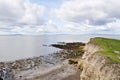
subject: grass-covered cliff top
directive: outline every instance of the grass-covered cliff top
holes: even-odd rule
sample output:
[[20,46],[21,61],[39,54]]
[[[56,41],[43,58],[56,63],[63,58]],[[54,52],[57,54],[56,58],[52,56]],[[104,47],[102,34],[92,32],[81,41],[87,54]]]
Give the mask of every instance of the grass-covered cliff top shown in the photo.
[[[100,47],[104,50],[100,51],[100,53],[108,58],[108,62],[111,63],[120,63],[120,40],[113,39],[98,37],[94,38],[93,37],[90,41],[90,43],[96,44],[100,46]],[[99,53],[99,52],[98,51],[98,53]]]

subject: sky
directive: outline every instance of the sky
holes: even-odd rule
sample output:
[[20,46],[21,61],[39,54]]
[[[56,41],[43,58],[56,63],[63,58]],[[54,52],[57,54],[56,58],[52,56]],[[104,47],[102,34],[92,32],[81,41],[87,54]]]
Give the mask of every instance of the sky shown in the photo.
[[120,5],[119,6],[120,0],[0,0],[0,35],[18,34],[27,35],[32,35],[51,34],[120,34],[120,9],[119,11]]

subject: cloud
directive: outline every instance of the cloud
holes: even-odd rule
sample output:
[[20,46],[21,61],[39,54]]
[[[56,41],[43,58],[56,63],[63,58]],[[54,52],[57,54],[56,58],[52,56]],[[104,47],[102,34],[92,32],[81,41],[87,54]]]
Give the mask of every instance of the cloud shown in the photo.
[[[60,21],[63,21],[63,24],[65,24],[69,26],[69,25],[76,29],[76,31],[80,32],[85,31],[85,33],[89,33],[93,32],[96,33],[100,33],[105,32],[112,33],[112,30],[110,29],[114,29],[114,31],[117,31],[118,28],[120,31],[120,27],[117,27],[116,25],[116,21],[119,25],[120,23],[118,23],[117,21],[120,20],[120,10],[117,9],[120,7],[119,2],[120,4],[120,1],[118,0],[64,0],[63,3],[60,8],[55,10],[55,12],[58,18],[62,20]],[[111,28],[108,27],[108,24],[111,24]],[[75,24],[77,24],[77,28],[76,26]],[[74,29],[73,33],[75,31]],[[65,25],[64,27],[66,27]]]
[[28,1],[25,3],[24,4],[25,12],[23,16],[22,17],[19,22],[21,23],[28,24],[42,24],[43,22],[43,17],[45,8],[43,6],[35,4],[33,4]]
[[[58,4],[59,1],[53,2],[56,3],[60,6],[52,7],[47,3],[47,7],[46,5],[46,4],[41,5],[40,3],[35,3],[33,0],[32,2],[29,0],[0,0],[0,34],[43,34],[50,33],[73,34],[97,34],[120,34],[120,10],[118,10],[120,1],[118,0],[62,0],[62,3]],[[51,8],[48,7],[49,5]]]
[[[19,31],[24,32],[26,30],[26,32],[30,32],[31,31],[32,33],[32,30],[29,29],[32,29],[34,30],[34,27],[38,26],[39,24],[39,26],[43,24],[44,24],[44,17],[43,17],[45,12],[45,8],[44,6],[33,3],[32,3],[28,0],[13,0],[15,1],[11,0],[0,0],[0,21],[1,27],[0,25],[1,30],[6,31],[4,30],[8,29],[7,32],[13,33],[14,31],[19,33]],[[23,30],[24,28],[25,30]]]
[[120,11],[116,8],[120,7],[119,2],[119,0],[113,0],[115,1],[111,0],[73,0],[69,1],[65,1],[60,8],[56,10],[56,12],[59,18],[62,18],[60,19],[65,20],[78,23],[78,22],[80,23],[84,23],[88,22],[88,24],[95,25],[103,25],[110,22],[115,21],[115,19],[116,19],[120,18]]
[[13,23],[20,24],[38,24],[38,21],[42,21],[44,19],[42,18],[44,13],[45,7],[43,6],[31,3],[30,2],[29,0],[14,0],[16,1],[10,0],[1,0],[0,3],[0,21],[5,22],[7,22],[11,24]]

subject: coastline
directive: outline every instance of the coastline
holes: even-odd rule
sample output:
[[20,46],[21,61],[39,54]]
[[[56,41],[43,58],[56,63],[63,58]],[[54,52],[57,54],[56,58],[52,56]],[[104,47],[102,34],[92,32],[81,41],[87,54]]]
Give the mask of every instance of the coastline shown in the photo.
[[[11,69],[7,67],[6,70],[8,71],[8,70],[12,70],[12,73],[6,76],[9,76],[8,79],[4,79],[7,80],[57,80],[55,79],[64,80],[68,80],[66,79],[70,80],[74,80],[72,78],[74,77],[76,80],[79,80],[79,75],[80,71],[74,66],[76,65],[71,65],[68,63],[68,59],[65,60],[59,61],[58,61],[54,63],[54,64],[48,61],[42,61],[42,63],[38,65],[31,68],[28,67],[28,66],[21,69],[20,68],[18,69]],[[73,76],[73,77],[69,77],[69,76]],[[24,62],[26,60],[25,58]],[[13,78],[11,77],[14,76]],[[49,78],[52,77],[51,79]],[[7,72],[9,73],[11,72],[9,72]],[[76,78],[77,75],[77,79]]]
[[[67,63],[68,60],[65,61],[63,63],[54,65],[54,66],[46,68],[47,69],[41,69],[43,70],[40,69],[32,71],[30,72],[32,73],[27,74],[21,78],[19,79],[22,80],[68,80],[66,79],[71,80],[79,80],[80,78],[79,77],[79,73],[80,73],[78,69],[73,65],[68,64],[68,61]],[[72,78],[68,76],[74,76]],[[75,79],[72,79],[73,78]]]
[[[8,76],[5,80],[37,80],[37,78],[39,78],[38,80],[40,79],[41,80],[53,80],[55,79],[49,79],[52,76],[52,78],[58,79],[61,80],[68,80],[66,79],[71,80],[69,79],[73,80],[72,78],[74,77],[68,77],[71,76],[77,76],[78,80],[79,80],[79,75],[80,71],[74,66],[76,65],[70,65],[69,63],[69,59],[72,58],[78,57],[79,56],[75,54],[77,54],[81,51],[74,51],[72,47],[71,48],[70,50],[66,49],[64,49],[65,46],[66,48],[66,46],[65,44],[62,50],[59,51],[52,54],[50,54],[46,56],[42,56],[30,58],[17,60],[8,62],[0,62],[0,69],[5,68],[7,73],[7,77]],[[74,47],[75,45],[73,44],[79,44],[77,43],[70,44],[72,43],[68,44]],[[80,55],[79,55],[80,58],[82,56]],[[62,44],[57,44],[60,45]],[[48,77],[46,77],[47,75]],[[49,78],[47,79],[45,78]],[[10,71],[12,72],[9,72]],[[10,73],[12,74],[9,74]]]
[[[114,80],[120,79],[119,74],[120,76],[120,67],[119,60],[120,52],[119,45],[120,40],[111,39],[105,38],[98,37],[94,38],[91,38],[89,42],[85,44],[85,46],[77,43],[75,43],[55,44],[55,48],[60,48],[62,50],[52,54],[50,54],[47,56],[43,56],[26,59],[20,60],[18,60],[12,63],[1,63],[0,66],[4,65],[3,68],[7,68],[9,70],[13,70],[11,72],[11,75],[9,71],[8,72],[7,74],[9,74],[6,80],[88,80],[88,79],[90,80],[94,79],[95,80],[99,79],[101,80],[105,80],[116,79]],[[77,48],[76,45],[76,44],[77,44]],[[115,58],[116,57],[118,58]],[[10,78],[11,76],[11,79]]]

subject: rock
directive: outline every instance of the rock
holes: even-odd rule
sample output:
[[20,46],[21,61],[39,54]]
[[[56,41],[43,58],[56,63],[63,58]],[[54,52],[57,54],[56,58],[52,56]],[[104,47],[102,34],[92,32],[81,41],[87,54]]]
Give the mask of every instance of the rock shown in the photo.
[[80,77],[81,79],[79,80],[120,80],[120,64],[108,64],[106,63],[107,57],[97,54],[94,53],[97,51],[102,50],[102,48],[96,45],[88,43],[89,44],[86,44],[85,48],[85,52],[83,56],[82,57],[82,61],[78,62],[80,63],[80,69],[82,66],[82,71]]

